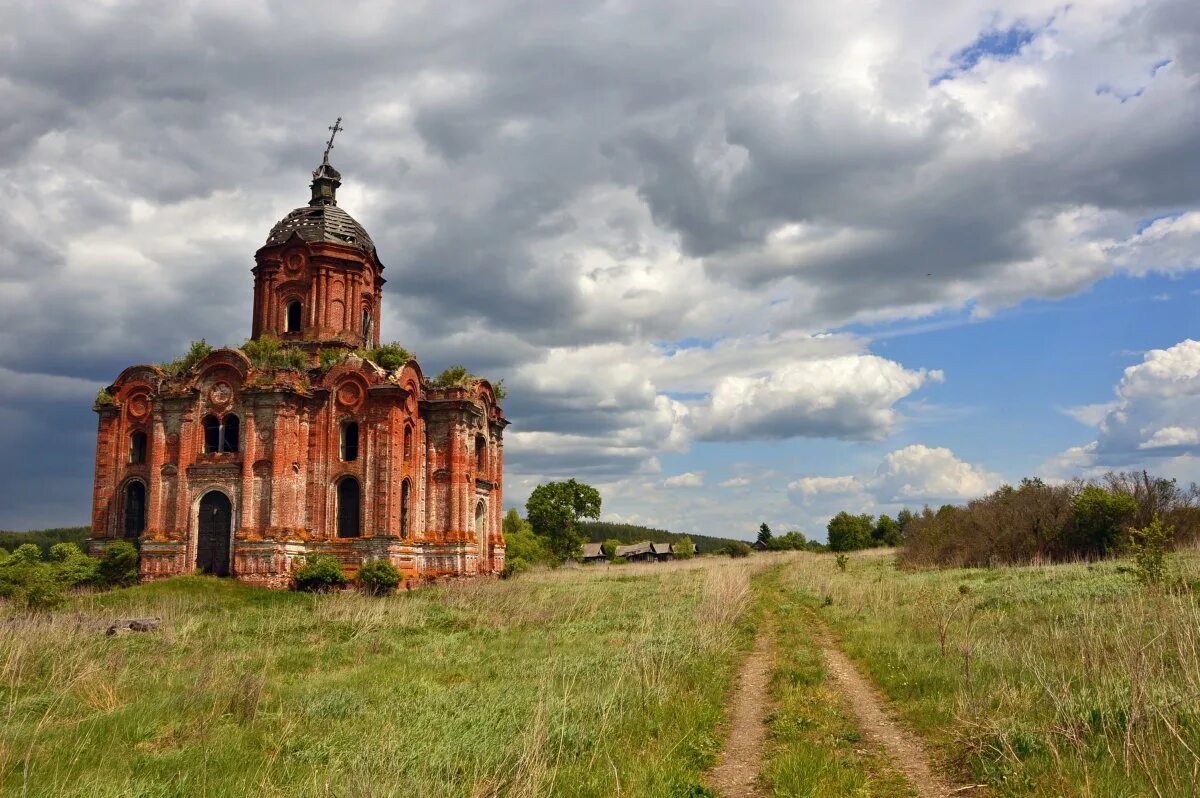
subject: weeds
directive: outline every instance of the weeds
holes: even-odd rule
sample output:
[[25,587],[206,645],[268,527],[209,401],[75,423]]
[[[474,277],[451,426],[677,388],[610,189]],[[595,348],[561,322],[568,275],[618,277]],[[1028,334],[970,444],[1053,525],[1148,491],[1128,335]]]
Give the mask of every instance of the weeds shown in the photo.
[[[889,558],[878,557],[845,574],[830,567],[831,557],[802,554],[788,572],[800,595],[833,597],[821,615],[836,628],[848,653],[860,661],[913,727],[929,736],[944,758],[990,784],[996,796],[1186,795],[1200,770],[1200,616],[1200,598],[1191,590],[1145,590],[1127,575],[1128,563],[1109,562],[927,572],[897,571]],[[1200,561],[1195,551],[1174,555],[1179,584],[1189,584]]]
[[[187,577],[101,594],[75,596],[61,611],[30,617],[0,604],[0,793],[74,796],[152,794],[265,795],[579,796],[668,795],[679,785],[698,784],[718,745],[715,730],[746,634],[743,628],[756,561],[706,560],[644,568],[637,566],[526,572],[520,580],[451,583],[392,597],[372,597],[356,591],[321,594],[265,591],[207,577]],[[118,616],[159,616],[161,632],[105,638],[106,624]]]

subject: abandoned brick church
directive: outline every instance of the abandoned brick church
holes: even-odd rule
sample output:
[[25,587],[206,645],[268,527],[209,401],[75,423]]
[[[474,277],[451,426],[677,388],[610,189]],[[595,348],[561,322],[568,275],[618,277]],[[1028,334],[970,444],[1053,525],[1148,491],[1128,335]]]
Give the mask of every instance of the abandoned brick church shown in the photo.
[[281,344],[273,359],[254,361],[242,349],[218,348],[184,369],[141,364],[127,368],[96,402],[99,419],[90,546],[95,553],[117,538],[139,541],[143,580],[199,571],[272,587],[288,587],[296,561],[313,552],[334,554],[352,574],[362,562],[386,558],[409,578],[499,572],[505,559],[501,522],[504,418],[495,389],[487,381],[464,375],[453,381],[427,381],[415,359],[386,370],[370,357],[377,350],[384,270],[369,234],[335,202],[341,176],[329,163],[332,136],[322,163],[313,174],[311,200],[276,223],[255,255],[252,340]]

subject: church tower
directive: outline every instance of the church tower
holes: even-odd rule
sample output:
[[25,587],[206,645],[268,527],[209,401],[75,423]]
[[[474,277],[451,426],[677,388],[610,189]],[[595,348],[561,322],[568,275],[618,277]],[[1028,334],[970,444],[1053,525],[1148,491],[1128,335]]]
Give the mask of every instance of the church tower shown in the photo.
[[272,228],[264,246],[255,254],[252,338],[268,334],[308,351],[314,360],[319,349],[378,347],[384,269],[370,236],[362,226],[337,204],[336,193],[341,184],[341,175],[328,161],[341,118],[333,128],[321,165],[312,174],[310,203],[290,212]]

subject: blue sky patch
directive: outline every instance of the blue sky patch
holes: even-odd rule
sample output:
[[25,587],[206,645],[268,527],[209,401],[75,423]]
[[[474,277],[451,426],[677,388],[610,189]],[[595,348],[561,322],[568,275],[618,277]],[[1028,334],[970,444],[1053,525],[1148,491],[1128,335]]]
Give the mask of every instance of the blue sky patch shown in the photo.
[[993,28],[982,31],[974,42],[953,54],[950,59],[952,66],[936,76],[930,82],[931,86],[971,70],[982,60],[986,58],[1003,61],[1019,53],[1023,47],[1031,42],[1044,28],[1034,29],[1018,23],[1006,29],[997,29]]

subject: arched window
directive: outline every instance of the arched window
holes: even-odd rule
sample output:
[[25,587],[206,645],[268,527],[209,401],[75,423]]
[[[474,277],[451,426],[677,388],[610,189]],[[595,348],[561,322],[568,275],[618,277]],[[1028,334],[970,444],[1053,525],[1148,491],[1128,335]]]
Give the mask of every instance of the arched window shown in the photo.
[[353,461],[357,459],[359,442],[359,428],[357,422],[348,422],[343,424],[341,429],[340,456],[343,461]]
[[342,538],[353,538],[360,536],[360,491],[358,481],[352,477],[345,477],[337,485],[337,537]]
[[364,340],[370,340],[372,329],[371,331],[372,318],[370,310],[363,308],[361,321],[362,323],[361,327]]
[[477,436],[475,442],[476,470],[478,474],[484,474],[486,470],[486,440],[481,436]]
[[239,448],[239,420],[237,416],[231,414],[226,416],[222,420],[222,441],[221,452],[237,452]]
[[133,464],[142,464],[145,462],[147,446],[147,436],[145,432],[140,430],[132,433],[130,437],[129,463]]
[[221,451],[221,427],[220,420],[214,415],[208,415],[203,419],[204,433],[204,451],[207,453],[215,453]]
[[300,332],[302,328],[302,303],[298,300],[291,300],[286,307],[286,313],[285,332]]
[[146,492],[144,484],[139,481],[131,481],[127,486],[124,499],[124,537],[129,538],[138,538],[145,529],[146,503]]
[[406,426],[404,434],[403,453],[403,458],[406,462],[410,460],[412,456],[412,440],[413,436],[412,431],[412,427]]
[[407,538],[409,534],[410,485],[410,481],[406,479],[402,481],[401,492],[400,521],[400,534],[402,538]]
[[219,420],[215,415],[206,416],[203,422],[205,439],[204,449],[205,453],[230,452],[237,452],[239,447],[239,420],[237,416],[230,414]]

